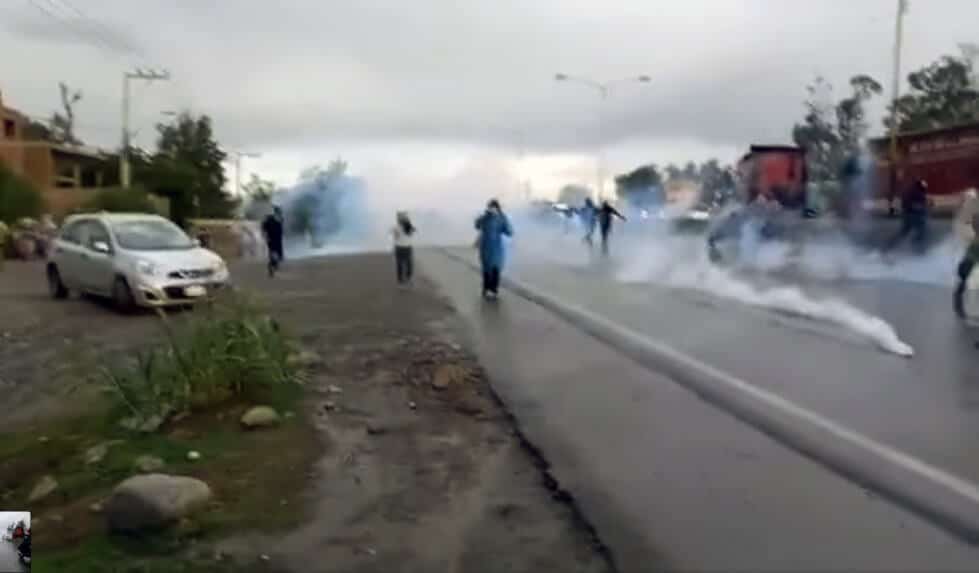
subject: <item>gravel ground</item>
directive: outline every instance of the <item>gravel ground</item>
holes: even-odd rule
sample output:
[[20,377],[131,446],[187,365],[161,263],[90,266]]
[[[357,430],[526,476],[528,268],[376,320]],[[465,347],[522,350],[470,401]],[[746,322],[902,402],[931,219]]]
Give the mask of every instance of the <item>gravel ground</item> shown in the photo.
[[[308,521],[296,531],[242,535],[220,542],[216,555],[268,571],[608,571],[613,568],[608,555],[563,492],[557,490],[543,463],[524,442],[494,395],[482,368],[466,347],[454,310],[422,276],[410,288],[395,287],[393,262],[389,255],[358,255],[289,262],[275,279],[268,279],[259,265],[241,265],[234,269],[237,284],[256,295],[303,348],[308,370],[308,407],[323,443],[323,453],[306,491]],[[120,354],[161,334],[152,315],[120,316],[103,304],[76,298],[60,303],[46,298],[41,265],[10,264],[0,274],[0,377],[7,415],[0,427],[70,408],[66,393],[106,356]],[[277,471],[274,460],[269,460],[269,471]]]

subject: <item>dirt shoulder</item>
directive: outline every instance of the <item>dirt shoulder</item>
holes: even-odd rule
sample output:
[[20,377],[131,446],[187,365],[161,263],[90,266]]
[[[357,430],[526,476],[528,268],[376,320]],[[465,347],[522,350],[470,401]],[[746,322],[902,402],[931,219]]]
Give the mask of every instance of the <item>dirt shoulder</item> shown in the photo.
[[242,275],[242,283],[264,294],[267,304],[319,362],[309,383],[310,405],[326,449],[312,484],[313,514],[306,524],[282,540],[249,535],[224,544],[232,553],[263,553],[286,571],[607,571],[610,567],[597,542],[563,498],[547,487],[548,482],[493,395],[486,376],[464,344],[453,309],[423,277],[410,289],[398,289],[393,282],[393,262],[387,254],[327,258],[289,266],[272,282],[252,271]]
[[[59,571],[104,570],[109,561],[122,567],[139,562],[145,571],[170,570],[171,563],[157,558],[178,556],[184,571],[608,571],[612,567],[603,549],[518,436],[479,365],[467,348],[453,309],[422,276],[411,289],[396,288],[392,261],[388,255],[359,255],[289,263],[276,279],[268,279],[258,265],[233,270],[240,288],[257,296],[262,305],[302,349],[305,394],[295,417],[278,428],[242,434],[235,426],[243,404],[195,415],[155,436],[113,446],[102,468],[90,479],[72,481],[85,496],[72,498],[68,486],[37,507],[39,543],[45,536],[43,523],[55,522],[60,532],[48,539],[60,548]],[[82,381],[102,359],[158,343],[161,331],[153,315],[119,316],[103,305],[76,298],[61,304],[44,298],[40,268],[10,264],[0,275],[0,390],[13,405],[0,432],[7,437],[11,427],[45,436],[43,459],[25,465],[24,456],[2,460],[5,504],[20,499],[33,483],[18,483],[10,473],[58,471],[81,462],[64,463],[91,445],[90,427],[48,416],[75,412],[76,397],[63,391]],[[105,535],[89,505],[101,499],[131,464],[131,457],[151,447],[167,462],[167,472],[202,478],[214,487],[217,501],[150,550]],[[189,449],[201,450],[206,464],[181,461]],[[7,440],[7,450],[17,450],[17,440]],[[38,452],[36,443],[20,451]]]

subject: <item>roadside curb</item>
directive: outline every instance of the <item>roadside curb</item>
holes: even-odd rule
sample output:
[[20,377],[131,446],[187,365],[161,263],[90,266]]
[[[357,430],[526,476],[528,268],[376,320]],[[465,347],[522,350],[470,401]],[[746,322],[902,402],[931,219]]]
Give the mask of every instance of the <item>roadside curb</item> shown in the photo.
[[[638,334],[613,322],[551,296],[514,279],[504,277],[502,285],[520,296],[543,307],[594,338],[606,344],[645,367],[663,374],[708,402],[857,485],[877,493],[923,518],[969,544],[979,545],[979,489],[976,485],[893,448],[875,441],[776,395],[714,368],[665,345]],[[474,263],[447,250],[439,249],[445,256],[474,270],[479,270]]]

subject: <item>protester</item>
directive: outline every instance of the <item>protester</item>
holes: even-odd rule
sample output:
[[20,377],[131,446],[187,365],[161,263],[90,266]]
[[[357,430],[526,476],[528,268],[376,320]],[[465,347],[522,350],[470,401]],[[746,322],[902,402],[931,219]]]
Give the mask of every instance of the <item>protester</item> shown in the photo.
[[396,216],[396,224],[392,229],[391,233],[393,237],[397,278],[398,284],[410,284],[413,276],[413,253],[412,238],[416,231],[407,213],[403,211],[399,211]]
[[966,251],[957,268],[958,280],[954,295],[954,308],[957,315],[961,318],[966,318],[964,299],[965,292],[968,286],[968,282],[976,264],[979,260],[979,193],[974,189],[965,191],[963,203],[956,216],[955,227],[957,233],[966,245]]
[[918,179],[911,184],[902,198],[902,213],[903,217],[901,231],[886,245],[885,252],[890,251],[898,245],[911,233],[912,248],[919,253],[924,252],[926,241],[928,208],[927,187],[927,182],[922,179]]
[[265,218],[262,224],[262,231],[266,242],[268,254],[268,272],[270,277],[274,276],[284,258],[283,242],[284,224],[284,218],[280,206],[275,206],[272,213]]
[[607,255],[609,250],[608,245],[609,236],[612,229],[613,217],[617,217],[623,221],[627,221],[625,217],[611,205],[609,201],[605,200],[599,209],[597,216],[601,234],[602,244],[602,253]]
[[503,236],[512,236],[512,229],[508,217],[503,213],[499,200],[493,199],[488,204],[485,212],[476,219],[475,227],[479,232],[478,242],[483,279],[482,286],[482,293],[485,298],[497,299],[498,295],[501,274],[504,262],[504,251]]
[[593,244],[593,237],[596,226],[598,214],[598,210],[591,198],[584,199],[584,206],[580,209],[579,214],[585,229],[584,241],[590,248]]

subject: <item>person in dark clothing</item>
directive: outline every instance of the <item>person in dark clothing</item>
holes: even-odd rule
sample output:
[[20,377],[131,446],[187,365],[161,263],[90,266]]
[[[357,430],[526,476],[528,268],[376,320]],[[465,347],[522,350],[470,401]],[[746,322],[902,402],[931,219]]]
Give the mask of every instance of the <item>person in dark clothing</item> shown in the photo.
[[965,191],[963,203],[956,216],[955,228],[956,232],[965,244],[966,250],[957,267],[957,282],[954,294],[954,308],[958,317],[964,319],[968,318],[965,306],[965,294],[968,288],[970,278],[979,260],[979,193],[973,189]]
[[608,254],[608,240],[612,229],[613,217],[617,217],[623,221],[627,219],[609,203],[606,199],[599,208],[597,216],[602,240],[602,254]]
[[901,243],[908,235],[912,235],[911,239],[914,250],[919,253],[924,252],[927,229],[928,203],[927,191],[928,187],[927,182],[922,179],[917,179],[908,189],[902,198],[902,226],[899,232],[886,246],[885,252],[890,251]]
[[396,267],[397,280],[399,284],[407,284],[411,282],[413,274],[413,255],[412,238],[416,231],[406,212],[397,212],[395,227],[391,231],[394,242],[394,248]]
[[475,227],[479,232],[478,244],[483,277],[482,292],[484,298],[496,299],[498,296],[501,274],[504,263],[504,236],[512,236],[512,228],[508,218],[502,211],[499,201],[493,199],[489,203],[485,212],[476,219]]
[[274,275],[284,258],[283,242],[284,224],[284,219],[281,208],[277,206],[273,208],[273,213],[267,216],[262,223],[262,231],[265,238],[268,251],[268,272],[270,277]]

